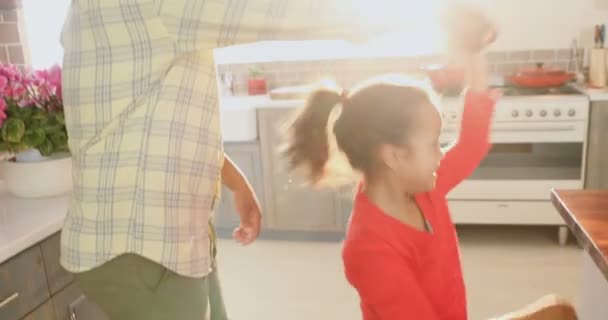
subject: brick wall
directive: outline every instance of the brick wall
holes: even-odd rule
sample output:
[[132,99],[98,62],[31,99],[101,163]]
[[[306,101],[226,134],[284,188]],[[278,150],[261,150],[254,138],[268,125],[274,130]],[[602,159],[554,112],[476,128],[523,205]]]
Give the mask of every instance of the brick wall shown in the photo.
[[[12,63],[22,65],[29,61],[28,56],[29,54],[24,45],[26,37],[21,6],[21,0],[0,0],[0,63]],[[3,174],[0,170],[0,180],[3,180]],[[4,155],[0,154],[0,159],[1,161]]]
[[21,65],[26,64],[29,60],[29,55],[24,45],[26,42],[26,37],[21,4],[21,0],[0,0],[0,63],[9,63]]

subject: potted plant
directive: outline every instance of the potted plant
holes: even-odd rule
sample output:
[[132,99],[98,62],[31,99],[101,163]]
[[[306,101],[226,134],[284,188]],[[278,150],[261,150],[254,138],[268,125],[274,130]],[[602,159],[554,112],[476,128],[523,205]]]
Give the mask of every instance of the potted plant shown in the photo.
[[249,70],[248,89],[248,95],[263,95],[267,93],[267,84],[266,80],[263,76],[261,70],[255,67],[251,67]]
[[0,66],[0,153],[9,154],[9,159],[0,162],[0,169],[3,173],[8,191],[16,196],[29,198],[54,196],[70,192],[72,188],[71,165],[61,92],[61,67],[55,66],[46,70],[22,70],[15,66],[5,64]]

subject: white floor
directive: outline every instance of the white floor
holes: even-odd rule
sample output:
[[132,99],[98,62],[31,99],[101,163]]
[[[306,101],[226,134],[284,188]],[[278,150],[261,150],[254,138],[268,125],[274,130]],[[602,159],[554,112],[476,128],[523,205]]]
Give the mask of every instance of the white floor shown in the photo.
[[[261,241],[250,247],[243,248],[228,240],[221,240],[220,245],[220,270],[224,288],[224,293],[231,320],[284,320],[361,319],[358,307],[358,299],[354,290],[350,288],[343,277],[339,243],[285,242]],[[576,302],[581,268],[581,250],[573,244],[560,248],[556,242],[557,233],[556,229],[471,227],[460,230],[463,261],[468,293],[470,320],[483,319],[518,308],[548,293],[556,293]]]

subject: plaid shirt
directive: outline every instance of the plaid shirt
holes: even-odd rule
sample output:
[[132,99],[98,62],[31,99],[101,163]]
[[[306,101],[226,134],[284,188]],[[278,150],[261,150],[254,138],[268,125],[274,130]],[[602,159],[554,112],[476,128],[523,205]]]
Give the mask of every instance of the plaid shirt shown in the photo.
[[62,34],[62,42],[65,50],[63,92],[73,165],[74,194],[62,233],[62,265],[73,273],[90,270],[121,254],[136,253],[183,275],[200,277],[210,273],[209,220],[218,194],[223,152],[220,131],[215,69],[212,57],[214,48],[240,43],[268,39],[339,38],[366,36],[352,22],[352,15],[335,7],[350,0],[118,0],[74,0],[68,13]]

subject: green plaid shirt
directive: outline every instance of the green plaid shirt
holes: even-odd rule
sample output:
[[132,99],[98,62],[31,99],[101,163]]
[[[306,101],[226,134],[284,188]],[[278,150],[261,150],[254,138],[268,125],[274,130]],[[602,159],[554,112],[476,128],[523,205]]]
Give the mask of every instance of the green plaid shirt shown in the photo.
[[63,88],[70,147],[73,154],[74,194],[62,233],[61,265],[73,272],[82,272],[98,266],[121,254],[136,253],[161,264],[182,275],[205,276],[210,270],[209,219],[216,199],[223,153],[219,117],[215,70],[212,57],[214,48],[265,39],[342,38],[361,35],[344,6],[348,0],[73,0],[62,33],[62,42],[65,50]]

